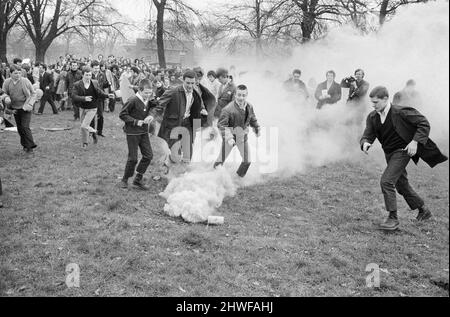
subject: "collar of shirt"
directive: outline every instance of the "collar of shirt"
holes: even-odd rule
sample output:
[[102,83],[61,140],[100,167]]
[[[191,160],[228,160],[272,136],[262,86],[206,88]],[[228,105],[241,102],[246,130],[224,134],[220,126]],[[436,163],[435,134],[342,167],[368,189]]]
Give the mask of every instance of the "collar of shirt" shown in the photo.
[[247,102],[244,102],[242,106],[236,101],[237,102],[235,102],[238,108],[244,111],[245,111],[247,106]]
[[391,108],[391,104],[389,102],[382,112],[378,112],[379,115],[383,117],[387,116],[387,115],[389,112]]
[[382,112],[378,112],[378,113],[380,116],[381,123],[384,124],[386,120],[388,114],[391,108],[391,104],[389,102],[388,104]]
[[146,104],[143,98],[139,92],[137,92],[136,95],[144,104],[145,106]]

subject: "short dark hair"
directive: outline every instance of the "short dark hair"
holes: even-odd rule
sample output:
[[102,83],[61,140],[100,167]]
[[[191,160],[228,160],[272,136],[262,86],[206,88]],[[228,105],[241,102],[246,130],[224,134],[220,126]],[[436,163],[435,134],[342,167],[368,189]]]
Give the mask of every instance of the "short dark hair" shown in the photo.
[[133,66],[132,68],[131,66],[131,71],[132,71],[138,74],[140,73],[140,69],[137,67]]
[[335,77],[336,77],[336,75],[335,71],[331,70],[330,70],[328,71],[327,71],[326,75],[331,74]]
[[407,81],[406,85],[408,86],[412,86],[416,85],[416,83],[414,79],[411,79]]
[[196,67],[192,70],[197,74],[197,77],[203,77],[204,73],[203,69],[200,67]]
[[212,70],[207,73],[207,77],[212,76],[215,78],[217,78],[217,77],[216,73]]
[[13,60],[13,64],[22,63],[22,59],[20,58],[14,58]]
[[248,89],[246,85],[240,84],[242,85],[239,85],[235,88],[238,90],[247,90],[248,92]]
[[11,65],[10,66],[10,72],[13,73],[15,71],[21,71],[22,69],[19,65],[13,64]]
[[41,65],[44,70],[47,70],[48,68],[46,64],[42,63]]
[[217,77],[215,78],[226,77],[228,76],[228,70],[227,70],[224,68],[218,68],[216,72]]
[[92,72],[92,71],[91,67],[87,66],[83,66],[81,72],[82,70],[82,75],[84,75],[86,73]]
[[139,91],[142,91],[147,88],[152,89],[152,85],[150,81],[151,80],[146,79],[142,79],[139,83]]
[[292,73],[294,76],[294,74],[298,74],[301,75],[302,74],[301,70],[297,69],[294,69]]
[[183,75],[183,81],[186,78],[196,79],[197,78],[196,73],[192,70],[186,70]]
[[369,96],[371,97],[369,98],[378,98],[380,99],[389,98],[389,93],[387,88],[383,86],[376,86],[371,92]]
[[91,62],[91,67],[98,66],[100,66],[100,63],[96,60],[95,60]]
[[355,76],[357,74],[355,73],[362,72],[364,78],[365,74],[364,70],[359,68],[360,69],[356,69],[354,73]]

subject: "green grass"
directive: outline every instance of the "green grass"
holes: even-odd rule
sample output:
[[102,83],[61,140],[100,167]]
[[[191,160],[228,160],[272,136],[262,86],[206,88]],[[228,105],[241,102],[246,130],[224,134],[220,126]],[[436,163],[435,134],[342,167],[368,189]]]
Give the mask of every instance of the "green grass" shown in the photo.
[[[418,169],[411,164],[408,169],[412,184],[428,203],[435,216],[433,220],[419,225],[414,220],[416,214],[408,210],[407,205],[399,198],[401,232],[386,234],[376,230],[376,224],[385,217],[379,180],[383,166],[380,153],[352,161],[344,161],[313,169],[289,178],[272,178],[266,183],[239,189],[234,198],[226,198],[218,212],[225,217],[225,225],[217,227],[190,224],[166,216],[163,211],[165,201],[157,195],[164,190],[167,181],[151,181],[151,176],[159,173],[158,163],[151,166],[146,177],[153,188],[147,193],[120,190],[116,185],[122,175],[127,155],[126,143],[117,114],[106,114],[105,133],[107,137],[85,151],[80,147],[79,122],[72,131],[52,133],[41,130],[40,126],[72,124],[70,112],[66,112],[57,117],[47,114],[32,119],[33,132],[39,147],[33,156],[27,157],[22,151],[15,133],[0,132],[0,173],[4,187],[4,208],[0,210],[0,296],[448,296],[449,238],[449,191],[448,162],[433,170],[422,165]],[[380,289],[366,288],[366,265],[376,263],[382,268]],[[81,269],[80,288],[67,288],[65,268],[70,263],[77,263]],[[157,158],[159,147],[152,141]]]

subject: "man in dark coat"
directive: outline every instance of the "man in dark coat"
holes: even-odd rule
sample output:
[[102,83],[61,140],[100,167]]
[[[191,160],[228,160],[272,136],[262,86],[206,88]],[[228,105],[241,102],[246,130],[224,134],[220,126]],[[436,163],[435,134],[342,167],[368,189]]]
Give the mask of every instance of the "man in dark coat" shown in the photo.
[[73,103],[73,100],[72,95],[74,83],[79,81],[81,80],[83,76],[79,68],[78,62],[72,60],[71,64],[71,68],[66,77],[66,86],[68,90],[68,108],[72,107],[73,105],[74,116],[74,120],[79,120],[80,118],[80,111],[77,105]]
[[[202,126],[201,120],[206,120],[208,114],[203,103],[200,95],[194,87],[196,80],[196,74],[191,70],[187,70],[183,75],[183,84],[168,90],[162,95],[155,110],[161,124],[158,136],[165,140],[170,148],[181,139],[183,150],[184,159],[189,160],[192,156],[192,145],[194,141],[195,133],[194,129],[197,125],[194,124],[195,120],[199,120],[198,128]],[[187,129],[189,135],[183,135],[183,128]],[[175,130],[175,128],[182,128]]]
[[213,124],[214,117],[214,113],[216,106],[216,99],[215,97],[209,89],[202,84],[202,81],[204,74],[203,70],[199,67],[197,67],[193,69],[196,74],[196,83],[195,88],[200,95],[203,103],[208,113],[208,116],[207,121],[205,125],[210,126],[214,125]]
[[386,209],[389,213],[389,217],[379,228],[390,231],[397,230],[399,226],[397,212],[396,191],[405,198],[406,202],[412,210],[419,210],[417,221],[424,221],[432,217],[431,211],[426,206],[421,197],[411,188],[407,176],[406,168],[411,158],[417,164],[420,158],[433,168],[438,164],[449,160],[446,156],[442,154],[434,142],[429,137],[430,125],[427,119],[415,109],[410,107],[398,107],[389,103],[389,91],[384,87],[377,87],[369,94],[375,110],[368,117],[365,131],[360,143],[361,148],[366,154],[376,139],[381,142],[386,157],[387,167],[381,178],[381,186],[384,197]]
[[52,90],[54,89],[54,80],[53,73],[51,69],[46,66],[48,65],[43,64],[42,66],[44,70],[44,72],[40,77],[40,88],[43,92],[43,95],[40,102],[40,107],[37,114],[42,116],[46,102],[48,102],[52,108],[54,114],[58,114],[58,111],[54,101]]
[[315,98],[318,100],[317,109],[321,109],[325,105],[330,104],[334,104],[341,100],[342,94],[342,90],[340,85],[335,81],[336,73],[332,70],[326,73],[327,80],[324,82],[318,85],[315,94]]
[[292,77],[286,81],[283,84],[286,91],[296,96],[296,99],[299,95],[301,99],[301,103],[309,98],[309,93],[305,83],[300,79],[302,74],[301,70],[297,69],[295,69],[292,73]]
[[[107,83],[106,75],[100,70],[101,64],[97,61],[93,61],[91,65],[92,71],[92,80],[97,80],[99,89],[106,93],[104,89]],[[98,100],[96,117],[97,119],[97,135],[103,137],[104,115],[103,116],[104,108],[104,104],[103,100]],[[95,118],[91,123],[91,127],[95,129]]]

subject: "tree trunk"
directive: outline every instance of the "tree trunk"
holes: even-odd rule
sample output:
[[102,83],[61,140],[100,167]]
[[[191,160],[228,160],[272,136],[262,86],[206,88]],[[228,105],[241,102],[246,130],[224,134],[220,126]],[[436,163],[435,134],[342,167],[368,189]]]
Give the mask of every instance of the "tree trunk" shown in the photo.
[[0,62],[4,62],[7,63],[7,56],[6,58],[7,50],[7,38],[6,34],[0,34]]
[[301,26],[303,42],[307,42],[311,40],[312,34],[314,30],[315,24],[315,20],[307,15],[305,15],[305,16],[302,22],[301,21]]
[[36,42],[35,45],[36,52],[35,57],[35,61],[44,63],[45,61],[45,56],[50,44],[43,42]]
[[165,51],[164,44],[164,9],[165,3],[161,3],[159,7],[157,7],[157,35],[157,45],[158,57],[159,65],[160,67],[165,69],[166,67]]
[[386,19],[388,6],[389,2],[389,0],[383,0],[380,8],[379,21],[381,27],[384,23]]

